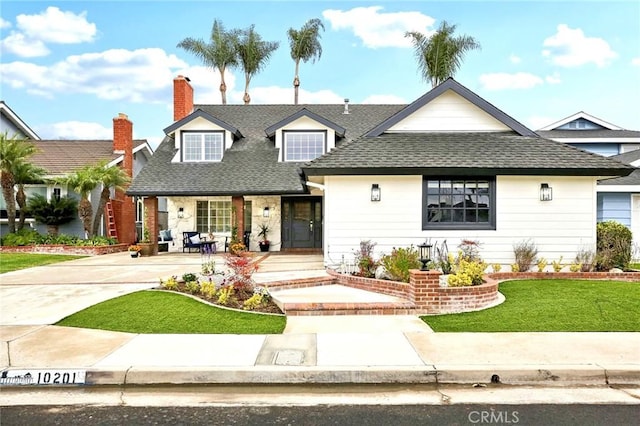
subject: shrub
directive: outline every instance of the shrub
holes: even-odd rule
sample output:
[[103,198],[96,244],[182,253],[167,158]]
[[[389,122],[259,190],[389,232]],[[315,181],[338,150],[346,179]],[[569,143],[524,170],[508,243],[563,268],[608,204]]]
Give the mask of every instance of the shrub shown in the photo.
[[483,277],[487,266],[486,262],[471,261],[466,259],[464,256],[458,258],[454,274],[449,275],[448,282],[449,286],[455,287],[460,286],[469,286],[482,284],[484,281]]
[[218,298],[217,303],[221,305],[225,306],[231,303],[234,299],[234,288],[231,284],[230,286],[226,286],[220,289],[218,293]]
[[185,283],[186,283],[197,280],[197,276],[193,273],[186,273],[182,275],[182,278]]
[[243,309],[248,310],[253,310],[259,307],[264,303],[262,294],[258,293],[254,293],[250,298],[244,301],[243,305]]
[[552,261],[552,265],[554,272],[558,273],[559,272],[562,270],[563,266],[562,264],[563,256],[560,256],[559,260],[555,261]]
[[450,274],[452,272],[454,260],[453,256],[449,253],[447,244],[445,239],[440,245],[436,244],[435,249],[436,257],[435,261],[436,267],[440,268],[440,269],[444,275]]
[[196,294],[200,293],[200,284],[196,281],[187,281],[185,285],[185,289],[188,293],[192,294]]
[[580,263],[572,263],[569,267],[570,271],[572,272],[576,272],[583,271],[583,265]]
[[497,263],[496,263],[492,265],[493,272],[496,273],[500,272],[502,267],[501,264]]
[[482,261],[480,256],[479,251],[481,245],[479,241],[473,240],[469,240],[465,239],[461,241],[458,247],[462,252],[462,255],[458,255],[468,261],[473,261],[478,262]]
[[254,283],[251,275],[258,269],[258,265],[254,262],[252,262],[251,255],[245,252],[236,256],[227,256],[225,260],[226,266],[230,269],[230,273],[225,280],[225,284],[232,286],[238,290],[245,291],[253,291]]
[[41,194],[35,194],[30,197],[28,204],[29,211],[38,222],[47,225],[49,235],[58,235],[59,226],[70,222],[75,219],[77,212],[77,201],[70,197],[53,197],[49,200]]
[[385,255],[381,258],[381,263],[384,267],[392,280],[405,282],[409,282],[409,269],[418,269],[422,266],[419,257],[420,255],[417,249],[412,246],[405,248],[393,248],[391,254]]
[[359,270],[358,275],[364,277],[371,278],[375,276],[375,272],[378,266],[379,266],[379,262],[375,261],[373,257],[373,250],[376,244],[368,240],[360,242],[360,248],[355,257],[356,264]]
[[536,263],[536,264],[538,268],[538,272],[544,272],[545,267],[546,268],[548,261],[543,257],[540,258],[539,257]]
[[200,293],[205,297],[209,299],[213,299],[216,293],[216,287],[214,283],[210,281],[205,281],[200,284]]
[[516,263],[515,263],[511,265],[511,268],[512,272],[516,273],[520,272],[519,265]]
[[583,248],[579,250],[575,257],[574,264],[581,264],[579,271],[583,272],[590,272],[593,268],[595,255],[593,251],[589,250]]
[[537,248],[534,243],[530,240],[526,240],[514,244],[513,248],[515,260],[515,263],[518,267],[518,271],[513,272],[528,272],[538,253]]
[[600,271],[606,271],[616,267],[624,270],[628,268],[631,258],[632,233],[628,228],[620,223],[613,221],[605,221],[597,224],[597,244],[595,268]]
[[165,281],[161,279],[160,282],[161,287],[167,290],[177,290],[178,288],[178,283],[177,278],[176,276],[172,276]]

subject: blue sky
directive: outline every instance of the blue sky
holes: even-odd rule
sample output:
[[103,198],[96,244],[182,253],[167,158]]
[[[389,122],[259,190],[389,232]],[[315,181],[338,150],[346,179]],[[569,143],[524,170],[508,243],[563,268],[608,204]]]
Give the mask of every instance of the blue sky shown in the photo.
[[[249,92],[254,104],[293,103],[293,62],[286,33],[289,28],[299,29],[309,18],[321,18],[325,27],[321,40],[323,51],[320,61],[300,64],[300,103],[342,103],[345,97],[353,103],[410,103],[431,88],[419,75],[412,48],[403,35],[405,31],[419,31],[429,35],[443,20],[458,26],[456,33],[474,36],[483,49],[468,53],[455,79],[533,130],[581,111],[628,129],[640,130],[640,1],[611,1],[349,1],[12,1],[2,0],[0,27],[0,66],[1,98],[44,139],[99,139],[112,137],[112,118],[123,112],[134,122],[134,137],[148,139],[154,148],[163,136],[162,129],[172,123],[172,79],[179,74],[189,76],[194,87],[196,103],[220,103],[218,71],[203,67],[197,57],[175,46],[186,37],[208,39],[214,18],[222,21],[226,28],[246,28],[253,24],[263,39],[281,43],[264,70],[252,79]],[[241,70],[233,70],[227,75],[228,103],[242,104],[244,80]]]

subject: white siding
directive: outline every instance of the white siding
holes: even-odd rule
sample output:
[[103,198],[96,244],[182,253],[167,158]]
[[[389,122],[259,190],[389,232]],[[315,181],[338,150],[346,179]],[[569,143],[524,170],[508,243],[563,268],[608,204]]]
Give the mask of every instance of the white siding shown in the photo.
[[437,131],[464,132],[484,132],[507,131],[511,129],[504,124],[451,90],[448,90],[406,118],[390,128],[387,132]]
[[280,156],[279,161],[283,161],[284,152],[283,148],[283,131],[288,131],[292,130],[301,131],[326,131],[326,152],[328,152],[335,148],[335,131],[308,117],[304,116],[291,122],[276,131],[275,136],[275,147],[280,149]]
[[[176,149],[180,150],[181,146],[182,138],[181,132],[185,131],[198,131],[202,132],[207,131],[220,131],[224,129],[201,117],[198,117],[187,123],[176,131],[174,137],[174,145]],[[230,131],[224,130],[224,144],[225,142],[224,150],[229,149],[233,143],[233,137]],[[178,151],[172,160],[172,162],[180,162],[180,151]]]
[[[422,176],[327,176],[325,180],[325,231],[324,240],[325,262],[330,265],[339,264],[343,258],[350,261],[361,240],[370,240],[376,243],[376,257],[391,251],[393,247],[405,247],[418,244],[428,238],[434,243],[446,240],[450,251],[455,253],[462,238],[481,242],[481,256],[489,263],[500,263],[508,270],[508,266],[514,262],[513,244],[529,239],[535,243],[540,255],[549,261],[557,260],[563,255],[563,263],[570,263],[580,249],[595,250],[596,202],[595,179],[590,177],[518,177],[498,176],[496,193],[497,229],[472,231],[422,231]],[[553,189],[553,200],[546,202],[539,201],[539,189],[542,182],[549,184]],[[374,183],[379,184],[381,191],[381,202],[370,202],[371,187]]]

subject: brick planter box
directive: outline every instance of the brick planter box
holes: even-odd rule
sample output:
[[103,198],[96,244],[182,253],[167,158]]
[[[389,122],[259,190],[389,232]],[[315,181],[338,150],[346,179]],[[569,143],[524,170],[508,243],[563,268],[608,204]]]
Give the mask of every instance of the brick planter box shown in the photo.
[[623,281],[640,282],[640,272],[621,272],[617,273],[613,272],[532,272],[520,272],[516,273],[512,272],[499,272],[497,273],[491,273],[487,275],[496,280],[502,281],[516,279],[578,279],[601,280],[616,280]]
[[91,256],[115,253],[127,251],[128,247],[128,244],[113,244],[115,245],[95,246],[79,246],[57,245],[45,245],[23,246],[0,246],[0,253],[25,253],[48,254],[58,254],[81,255]]

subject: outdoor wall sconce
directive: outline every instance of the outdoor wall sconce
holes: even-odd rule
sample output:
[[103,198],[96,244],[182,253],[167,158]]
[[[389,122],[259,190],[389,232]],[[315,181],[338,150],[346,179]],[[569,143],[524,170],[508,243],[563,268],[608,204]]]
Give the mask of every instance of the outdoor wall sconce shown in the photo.
[[183,207],[179,207],[178,209],[177,216],[179,218],[184,218],[184,209]]
[[552,199],[552,188],[546,183],[542,183],[540,187],[540,200],[543,201],[551,201]]
[[372,184],[371,191],[371,201],[380,201],[381,199],[381,189],[380,189],[378,184]]
[[419,245],[418,244],[420,260],[422,264],[421,271],[427,271],[428,269],[427,265],[431,259],[431,254],[432,246],[426,239],[425,242]]
[[269,207],[265,207],[263,210],[263,216],[264,218],[268,218],[270,215],[270,209]]

